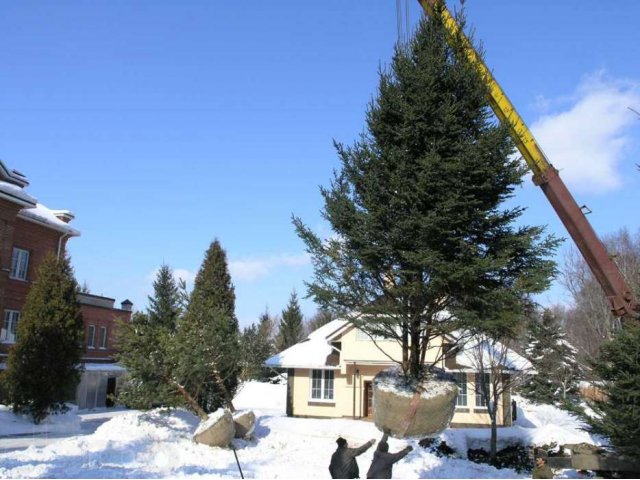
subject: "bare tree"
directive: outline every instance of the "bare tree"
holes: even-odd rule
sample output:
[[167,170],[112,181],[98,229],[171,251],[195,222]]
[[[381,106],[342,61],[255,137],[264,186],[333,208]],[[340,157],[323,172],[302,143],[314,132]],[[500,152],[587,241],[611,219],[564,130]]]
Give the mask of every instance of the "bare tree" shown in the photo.
[[[573,306],[566,313],[565,321],[570,342],[578,348],[581,354],[589,358],[593,358],[597,355],[602,343],[610,339],[613,333],[621,328],[620,319],[613,316],[610,311],[609,303],[599,284],[596,280],[583,259],[576,249],[572,249],[566,257],[563,270],[562,282],[571,294],[573,299]],[[631,286],[637,289],[640,272],[640,231],[633,235],[625,228],[604,238],[604,242],[610,254]]]
[[533,372],[531,365],[527,360],[518,355],[509,347],[510,341],[506,339],[502,341],[484,334],[478,334],[465,348],[467,362],[473,367],[476,372],[475,393],[481,396],[483,405],[486,406],[491,423],[490,457],[492,461],[496,459],[497,449],[497,428],[498,414],[500,403],[511,390],[521,384],[527,376]]

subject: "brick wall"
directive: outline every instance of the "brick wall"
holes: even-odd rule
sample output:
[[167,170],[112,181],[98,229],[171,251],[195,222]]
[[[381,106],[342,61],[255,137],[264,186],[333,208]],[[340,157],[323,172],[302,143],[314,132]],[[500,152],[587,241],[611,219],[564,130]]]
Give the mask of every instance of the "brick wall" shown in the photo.
[[[131,312],[123,310],[107,308],[90,305],[81,304],[85,334],[83,359],[92,362],[96,362],[113,360],[113,357],[116,352],[115,345],[117,324],[115,320],[120,319],[128,322],[131,317]],[[94,347],[90,349],[89,344],[90,340],[89,335],[91,325],[95,327],[95,332]],[[106,328],[106,344],[103,349],[100,344],[101,334],[101,328]]]

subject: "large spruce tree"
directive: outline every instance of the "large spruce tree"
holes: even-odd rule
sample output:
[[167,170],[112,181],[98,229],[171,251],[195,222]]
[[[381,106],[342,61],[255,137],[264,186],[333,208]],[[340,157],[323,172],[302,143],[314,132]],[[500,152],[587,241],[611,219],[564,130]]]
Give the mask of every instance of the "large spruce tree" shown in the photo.
[[289,302],[286,307],[282,312],[282,317],[279,324],[279,329],[277,341],[277,346],[279,351],[284,350],[294,345],[302,340],[304,335],[304,330],[303,317],[298,300],[297,294],[294,290],[290,296]]
[[547,289],[555,264],[548,259],[557,244],[553,238],[543,237],[543,227],[514,225],[524,209],[505,205],[526,172],[514,154],[514,147],[507,128],[498,124],[487,103],[485,85],[458,50],[448,43],[440,15],[421,19],[415,35],[407,46],[397,46],[390,69],[381,72],[377,97],[370,103],[366,116],[366,132],[351,146],[335,143],[341,165],[328,188],[320,189],[325,202],[323,213],[335,233],[329,240],[322,240],[297,217],[293,222],[313,259],[315,274],[308,291],[317,303],[341,316],[348,315],[355,324],[370,335],[395,339],[402,347],[404,372],[414,378],[422,377],[428,344],[434,338],[462,326],[504,332],[529,294]]
[[6,371],[3,376],[4,389],[14,411],[31,415],[35,423],[40,423],[49,413],[64,412],[68,409],[65,402],[74,398],[74,390],[80,378],[81,372],[80,362],[84,335],[82,317],[77,297],[79,290],[68,256],[58,258],[50,253],[43,260],[37,272],[37,279],[29,290],[17,329],[17,340],[9,352]]
[[238,322],[235,315],[235,294],[228,268],[226,254],[219,241],[215,240],[207,251],[202,265],[196,277],[185,316],[178,326],[176,349],[178,361],[178,377],[183,385],[198,402],[201,408],[208,413],[213,411],[225,404],[233,409],[232,400],[237,388],[240,371],[239,331]]
[[180,293],[171,269],[168,265],[162,265],[157,274],[153,284],[154,294],[148,297],[149,305],[146,315],[137,311],[130,322],[119,322],[117,332],[118,360],[127,370],[127,379],[118,396],[120,402],[134,408],[143,409],[161,405],[174,406],[183,402],[173,382],[175,361],[173,351],[173,346],[177,324],[182,313]]

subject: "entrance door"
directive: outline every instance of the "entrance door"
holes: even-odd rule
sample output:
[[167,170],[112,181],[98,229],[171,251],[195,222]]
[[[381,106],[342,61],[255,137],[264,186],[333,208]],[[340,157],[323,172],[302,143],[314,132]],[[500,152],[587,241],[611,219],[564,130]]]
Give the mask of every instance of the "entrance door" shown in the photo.
[[365,395],[364,396],[364,417],[372,418],[374,413],[373,396],[373,390],[371,381],[365,381],[364,384]]
[[114,406],[113,395],[115,395],[116,391],[116,378],[114,377],[109,377],[107,381],[106,401],[105,404],[106,407],[112,407]]

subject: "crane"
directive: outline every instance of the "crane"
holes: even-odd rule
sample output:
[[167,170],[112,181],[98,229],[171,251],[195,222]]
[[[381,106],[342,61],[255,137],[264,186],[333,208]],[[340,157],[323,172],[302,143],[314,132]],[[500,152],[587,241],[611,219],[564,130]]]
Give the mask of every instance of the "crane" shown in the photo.
[[541,188],[570,235],[607,297],[613,314],[626,319],[636,318],[640,307],[635,295],[617,266],[611,258],[581,209],[561,178],[557,169],[550,163],[533,135],[455,19],[442,0],[417,0],[428,15],[440,14],[450,42],[459,45],[470,64],[486,84],[489,104],[500,121],[508,126],[514,141],[533,174],[533,183]]

